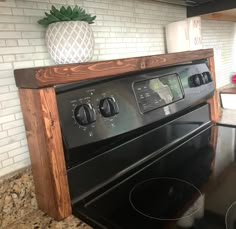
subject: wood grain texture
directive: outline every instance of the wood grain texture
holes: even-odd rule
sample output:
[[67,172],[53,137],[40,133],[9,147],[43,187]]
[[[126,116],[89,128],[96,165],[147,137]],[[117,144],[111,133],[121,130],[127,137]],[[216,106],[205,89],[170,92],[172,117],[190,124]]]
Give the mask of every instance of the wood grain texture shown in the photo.
[[[218,122],[220,115],[219,103],[217,90],[215,90],[214,95],[211,99],[208,100],[209,105],[210,103],[210,107],[211,117],[212,121],[217,122]],[[215,72],[214,57],[210,57],[209,59],[208,57],[209,67],[213,80],[214,84],[215,82],[215,88],[216,86],[216,79]]]
[[230,21],[235,22],[236,20],[236,9],[229,9],[231,10],[222,11],[214,13],[206,14],[201,16],[202,19],[205,20],[215,20],[226,21]]
[[96,62],[77,64],[63,65],[46,67],[14,70],[15,75],[16,85],[20,88],[37,88],[48,87],[53,85],[69,83],[76,82],[83,80],[98,78],[122,74],[132,72],[154,68],[161,67],[178,64],[211,57],[213,56],[213,49],[206,49],[204,50],[191,51],[175,53],[151,56],[131,58],[107,61]]
[[21,104],[26,131],[30,155],[31,160],[36,192],[36,196],[39,208],[57,220],[63,219],[71,214],[71,210],[70,201],[67,178],[65,163],[62,140],[59,122],[58,113],[55,95],[54,88],[47,88],[38,90],[26,89],[20,89],[19,92]]

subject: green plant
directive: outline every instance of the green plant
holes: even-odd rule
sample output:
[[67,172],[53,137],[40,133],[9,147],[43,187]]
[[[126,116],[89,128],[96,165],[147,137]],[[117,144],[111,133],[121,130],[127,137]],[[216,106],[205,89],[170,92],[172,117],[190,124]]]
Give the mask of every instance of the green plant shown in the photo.
[[47,26],[48,25],[52,23],[63,21],[84,21],[89,23],[90,24],[94,23],[94,21],[96,18],[96,16],[91,16],[91,14],[86,13],[86,12],[83,8],[79,7],[77,5],[72,9],[69,5],[66,9],[63,5],[60,9],[58,9],[54,6],[53,5],[50,11],[50,14],[46,12],[45,13],[46,17],[38,21],[39,24]]

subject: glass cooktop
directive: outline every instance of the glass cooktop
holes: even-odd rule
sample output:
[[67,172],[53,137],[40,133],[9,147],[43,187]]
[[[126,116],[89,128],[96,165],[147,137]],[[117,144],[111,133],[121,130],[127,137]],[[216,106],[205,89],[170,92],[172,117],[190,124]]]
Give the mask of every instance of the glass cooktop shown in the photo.
[[[97,194],[78,203],[73,206],[73,213],[83,220],[89,223],[95,228],[122,229],[200,229],[236,229],[236,168],[234,148],[234,142],[231,141],[235,133],[235,129],[223,127],[213,127],[200,133],[177,148],[173,149],[160,158],[153,161],[145,167],[104,191]],[[219,128],[219,138],[216,153],[209,143],[212,131],[216,131],[216,128]]]

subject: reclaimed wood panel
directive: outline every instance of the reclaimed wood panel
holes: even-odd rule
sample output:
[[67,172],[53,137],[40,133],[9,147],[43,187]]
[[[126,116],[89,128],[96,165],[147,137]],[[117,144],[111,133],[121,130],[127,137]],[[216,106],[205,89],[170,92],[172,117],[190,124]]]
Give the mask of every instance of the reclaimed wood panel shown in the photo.
[[17,87],[22,88],[37,88],[48,87],[53,85],[69,83],[76,82],[83,80],[106,77],[143,70],[189,62],[195,60],[206,59],[213,56],[213,49],[205,49],[203,50],[191,51],[159,55],[151,56],[130,58],[115,60],[105,61],[86,63],[77,64],[61,65],[46,67],[14,70],[15,78]]
[[39,90],[25,89],[20,89],[19,92],[26,132],[32,166],[32,171],[34,179],[37,202],[40,209],[47,213],[52,217],[58,220],[65,218],[71,214],[71,208],[65,163],[63,148],[60,126],[54,88],[48,88]]
[[[211,117],[212,121],[217,122],[219,121],[220,114],[219,103],[217,90],[215,90],[214,95],[212,98],[208,100],[209,105],[210,103],[210,107]],[[209,67],[214,83],[216,88],[216,79],[215,72],[214,57],[210,57],[211,58],[208,58]]]

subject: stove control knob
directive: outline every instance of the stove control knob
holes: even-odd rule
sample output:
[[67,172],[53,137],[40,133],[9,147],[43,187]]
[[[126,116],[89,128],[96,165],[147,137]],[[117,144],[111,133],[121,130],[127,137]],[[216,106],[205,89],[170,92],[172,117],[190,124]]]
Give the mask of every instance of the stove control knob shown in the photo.
[[111,117],[119,113],[119,108],[117,103],[113,97],[109,97],[102,99],[100,102],[99,106],[101,113],[104,117]]
[[199,74],[195,74],[197,75],[194,75],[192,81],[193,79],[193,85],[196,87],[201,86],[202,82],[201,81],[200,75]]
[[83,126],[89,125],[90,124],[96,121],[96,113],[94,109],[91,105],[92,104],[83,104],[78,106],[77,106],[74,111],[74,116],[77,123]]
[[211,77],[209,72],[203,72],[202,74],[205,79],[205,81],[206,83],[210,83],[211,81]]

